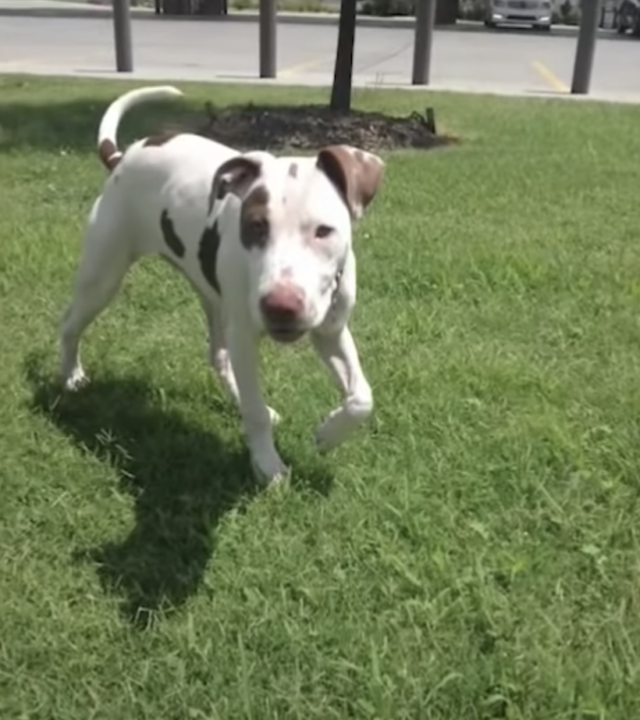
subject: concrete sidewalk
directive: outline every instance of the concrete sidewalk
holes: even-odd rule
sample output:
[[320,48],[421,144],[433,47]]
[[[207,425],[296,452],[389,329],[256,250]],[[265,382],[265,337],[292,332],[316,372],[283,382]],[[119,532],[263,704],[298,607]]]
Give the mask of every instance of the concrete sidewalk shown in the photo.
[[[110,5],[96,5],[83,2],[71,2],[63,0],[0,0],[0,16],[28,17],[91,18],[112,16]],[[131,7],[131,17],[161,22],[168,19],[189,22],[258,22],[258,12],[253,10],[240,11],[232,9],[227,16],[174,16],[168,17],[156,14],[151,8],[139,7]],[[333,26],[338,24],[338,12],[278,12],[278,22],[282,24],[316,25]],[[359,15],[357,19],[357,25],[363,27],[398,29],[414,27],[414,18],[402,16],[392,17],[378,17]],[[455,25],[438,27],[438,29],[459,32],[488,32],[483,23],[459,20]],[[557,25],[551,29],[551,36],[572,37],[576,36],[578,28],[573,26]],[[601,37],[615,37],[615,33],[610,30],[598,30]],[[525,28],[526,33],[531,32]]]

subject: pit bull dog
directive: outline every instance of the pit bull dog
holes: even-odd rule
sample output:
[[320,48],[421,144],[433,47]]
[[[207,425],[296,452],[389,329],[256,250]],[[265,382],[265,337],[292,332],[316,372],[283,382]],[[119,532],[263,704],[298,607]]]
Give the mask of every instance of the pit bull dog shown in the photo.
[[377,156],[346,145],[325,146],[313,157],[277,157],[261,150],[244,153],[190,132],[149,137],[136,141],[123,152],[118,149],[117,130],[124,113],[142,102],[181,96],[181,91],[169,86],[138,88],[117,98],[103,115],[98,134],[98,155],[110,173],[89,215],[71,303],[65,311],[60,330],[61,372],[65,388],[73,391],[87,380],[78,354],[82,333],[114,297],[127,270],[144,254],[160,254],[185,275],[201,300],[209,335],[208,358],[239,409],[254,471],[265,484],[281,481],[288,472],[274,445],[273,428],[279,417],[263,400],[258,379],[259,341],[265,334],[278,343],[292,343],[306,335],[333,376],[342,395],[342,402],[317,428],[315,437],[318,449],[325,452],[345,440],[373,411],[372,391],[363,373],[348,322],[356,301],[356,266],[352,243],[352,224],[361,217],[381,185],[385,163]]

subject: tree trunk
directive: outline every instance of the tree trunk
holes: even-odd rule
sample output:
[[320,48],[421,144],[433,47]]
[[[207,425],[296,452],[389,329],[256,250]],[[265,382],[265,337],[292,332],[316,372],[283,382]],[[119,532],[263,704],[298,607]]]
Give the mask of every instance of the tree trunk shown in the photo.
[[356,0],[341,0],[337,48],[330,105],[332,110],[344,112],[349,112],[351,105],[352,75],[356,20]]
[[227,0],[198,0],[197,7],[197,12],[202,15],[212,16],[223,15],[227,15]]
[[456,24],[458,9],[458,0],[438,0],[436,7],[435,24],[438,26]]

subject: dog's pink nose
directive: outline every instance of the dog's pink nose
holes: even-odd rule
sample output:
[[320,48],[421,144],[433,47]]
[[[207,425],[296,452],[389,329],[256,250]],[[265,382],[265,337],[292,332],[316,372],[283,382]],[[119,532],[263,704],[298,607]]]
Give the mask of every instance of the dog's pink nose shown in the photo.
[[260,307],[267,324],[276,328],[287,329],[297,324],[304,312],[304,294],[302,290],[290,284],[280,283],[260,299]]

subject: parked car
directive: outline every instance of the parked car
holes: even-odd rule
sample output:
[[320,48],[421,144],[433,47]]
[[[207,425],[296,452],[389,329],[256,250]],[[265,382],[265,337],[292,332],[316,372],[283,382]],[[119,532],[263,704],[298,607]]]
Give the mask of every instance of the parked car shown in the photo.
[[640,37],[640,3],[636,0],[622,0],[618,8],[616,19],[616,29],[618,33],[623,34],[630,30],[635,37]]
[[[540,30],[549,31],[552,23],[552,9],[550,0],[487,0],[486,5],[485,26],[490,27],[495,27],[499,25],[528,25]],[[631,3],[635,0],[627,0]]]

